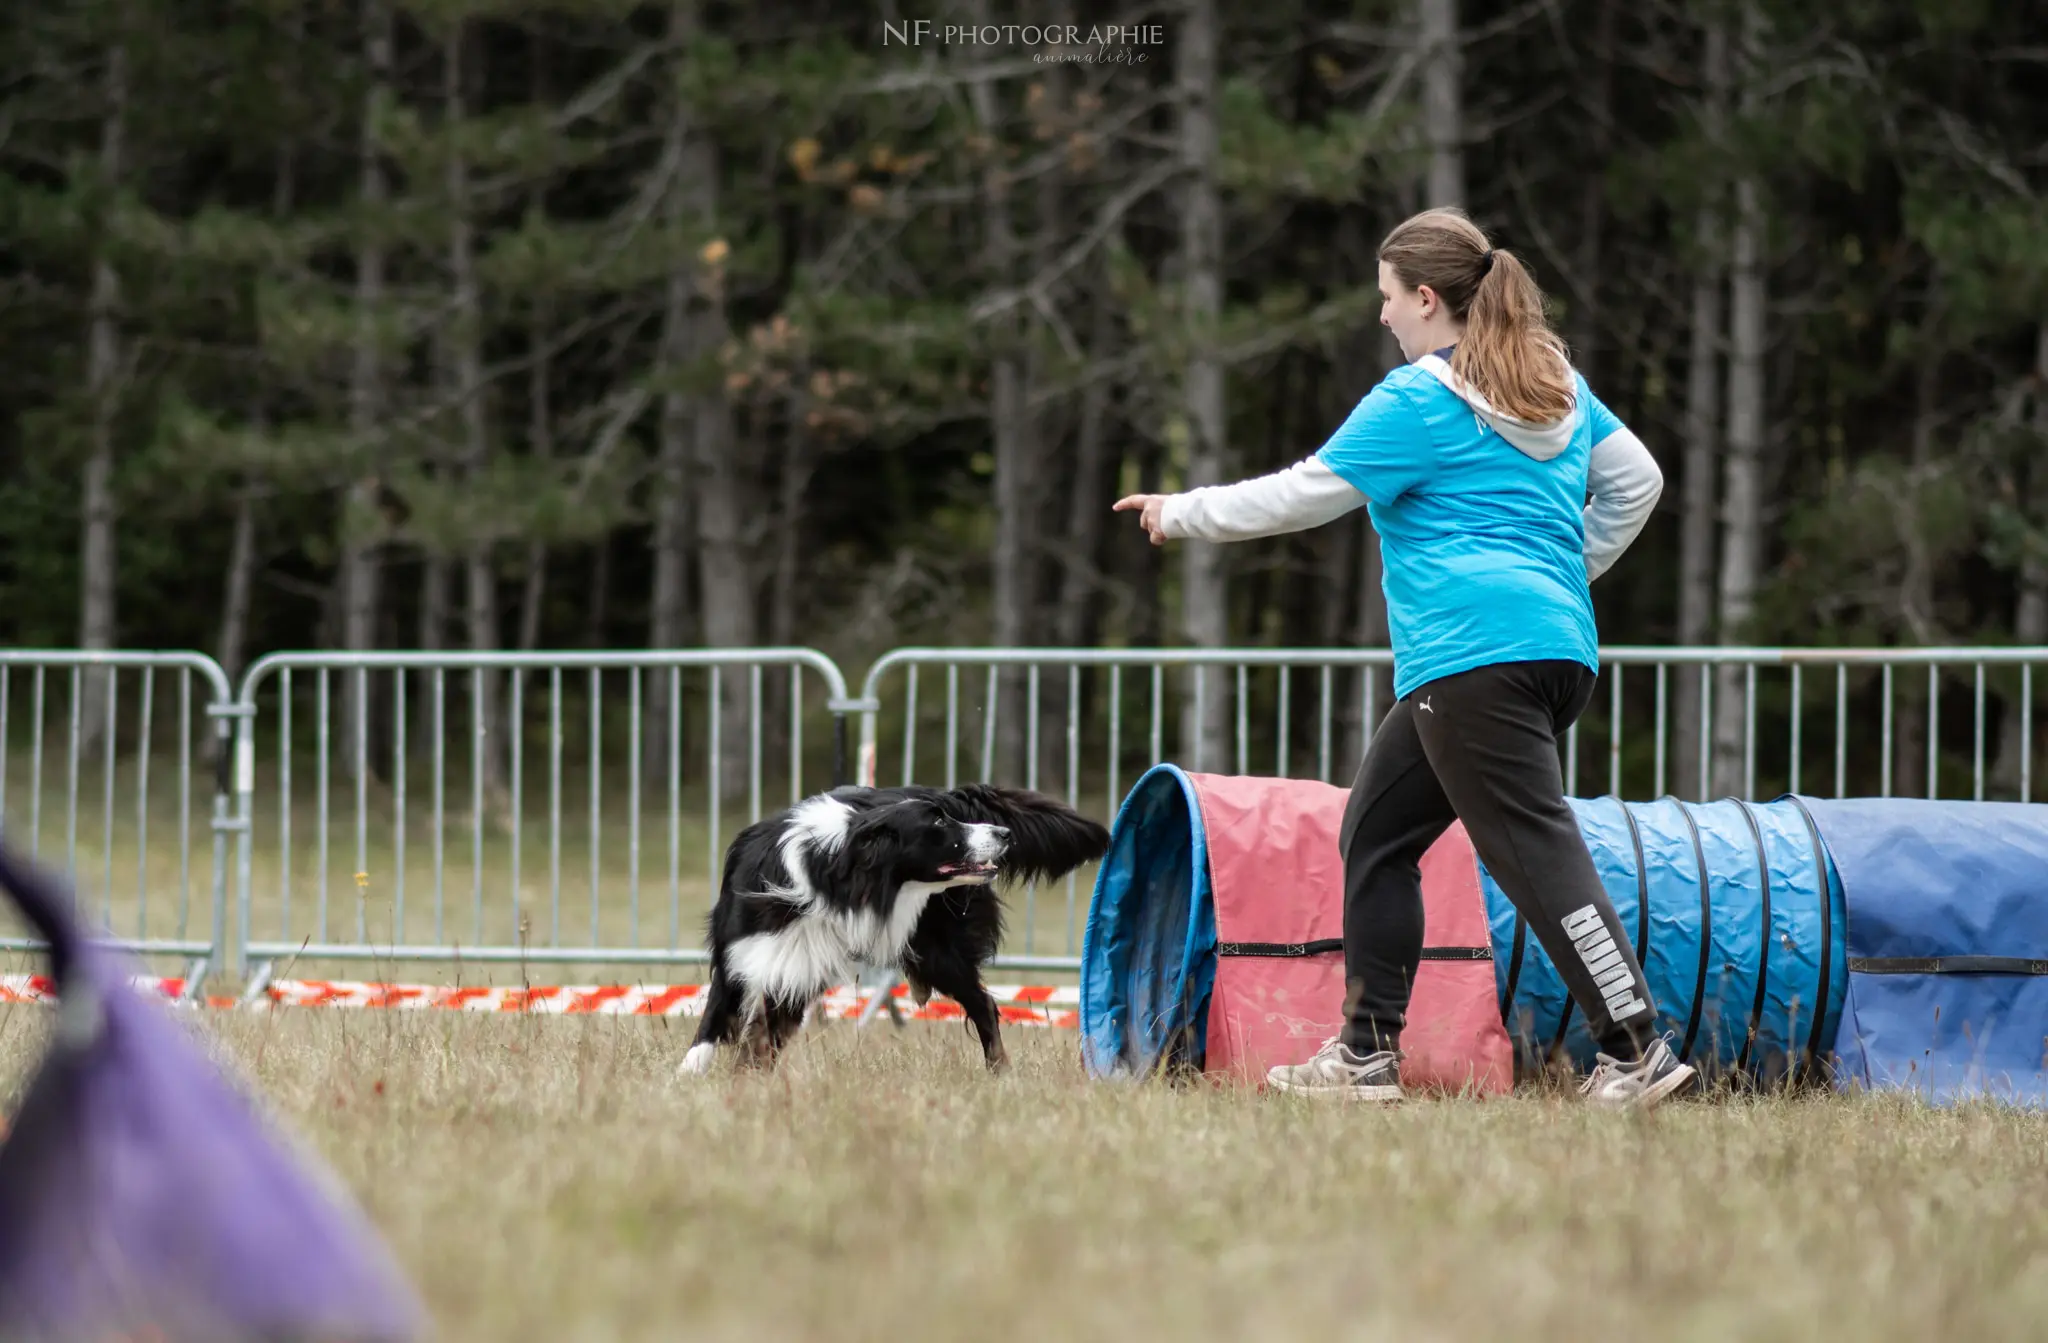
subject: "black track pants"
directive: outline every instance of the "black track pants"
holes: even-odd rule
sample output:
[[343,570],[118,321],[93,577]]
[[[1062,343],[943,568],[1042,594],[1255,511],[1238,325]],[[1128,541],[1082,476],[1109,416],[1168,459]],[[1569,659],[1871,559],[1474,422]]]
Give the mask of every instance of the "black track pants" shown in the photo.
[[1500,663],[1428,682],[1395,704],[1374,735],[1352,790],[1340,835],[1345,865],[1344,945],[1348,985],[1345,1043],[1359,1053],[1396,1048],[1425,939],[1419,859],[1455,818],[1463,821],[1480,859],[1548,953],[1603,1050],[1633,1060],[1651,1037],[1655,1014],[1650,991],[1564,795],[1557,739],[1585,709],[1595,688],[1595,673],[1574,661]]

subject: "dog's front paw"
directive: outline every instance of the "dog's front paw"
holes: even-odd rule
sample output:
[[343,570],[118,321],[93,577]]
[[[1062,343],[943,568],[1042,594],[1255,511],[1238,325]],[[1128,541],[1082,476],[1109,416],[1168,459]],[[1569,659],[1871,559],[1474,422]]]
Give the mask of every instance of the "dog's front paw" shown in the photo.
[[700,1075],[709,1072],[714,1060],[716,1046],[709,1042],[694,1044],[686,1053],[678,1068],[679,1075]]

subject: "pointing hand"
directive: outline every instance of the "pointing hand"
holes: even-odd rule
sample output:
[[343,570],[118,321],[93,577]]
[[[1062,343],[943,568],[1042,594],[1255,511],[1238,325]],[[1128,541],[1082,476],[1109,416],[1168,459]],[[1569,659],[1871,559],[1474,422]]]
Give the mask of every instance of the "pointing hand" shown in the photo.
[[1163,526],[1163,505],[1170,496],[1158,494],[1134,494],[1118,500],[1113,507],[1113,511],[1141,511],[1140,521],[1155,546],[1163,545],[1167,539]]

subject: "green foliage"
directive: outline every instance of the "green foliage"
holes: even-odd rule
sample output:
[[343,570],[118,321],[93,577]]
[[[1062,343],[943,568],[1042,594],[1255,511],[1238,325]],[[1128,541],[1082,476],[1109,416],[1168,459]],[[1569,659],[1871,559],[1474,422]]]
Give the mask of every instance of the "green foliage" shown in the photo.
[[1261,89],[1252,80],[1241,78],[1226,81],[1217,112],[1222,133],[1219,179],[1248,205],[1289,197],[1348,202],[1362,199],[1369,187],[1368,167],[1372,154],[1390,139],[1388,126],[1363,114],[1341,113],[1319,126],[1284,120],[1274,112]]
[[1801,155],[1822,173],[1838,179],[1853,189],[1861,189],[1875,148],[1870,102],[1874,92],[1865,80],[1852,76],[1837,75],[1818,78],[1801,87],[1793,108],[1796,121],[1790,131]]
[[1906,226],[1941,268],[1950,299],[1959,313],[1983,327],[1993,328],[2024,320],[2048,308],[2048,249],[2041,244],[2048,235],[2048,207],[2036,200],[2004,193],[1959,195],[1932,184],[1915,184],[1906,197]]

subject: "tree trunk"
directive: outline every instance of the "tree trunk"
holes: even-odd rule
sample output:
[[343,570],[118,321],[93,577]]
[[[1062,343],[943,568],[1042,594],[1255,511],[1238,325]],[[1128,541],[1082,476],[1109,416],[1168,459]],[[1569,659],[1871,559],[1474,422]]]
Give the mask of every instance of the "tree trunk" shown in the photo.
[[[415,643],[420,652],[437,653],[446,651],[450,616],[452,567],[447,557],[431,551],[422,557]],[[459,701],[450,702],[450,691],[459,696],[463,690],[459,677],[451,685],[444,673],[442,717],[438,725],[434,716],[433,690],[436,674],[432,669],[419,672],[416,689],[412,692],[415,735],[423,742],[430,742],[434,736],[454,728],[459,721]]]
[[[714,648],[747,648],[757,644],[756,585],[743,519],[751,516],[743,477],[744,453],[740,450],[723,390],[701,394],[693,408],[694,459],[699,482],[698,560],[703,592],[702,615],[706,646]],[[733,669],[724,676],[723,732],[725,785],[729,793],[736,793],[745,775],[748,714],[747,678],[743,669]],[[696,346],[701,349],[716,349],[724,340],[724,315],[721,310],[698,315]]]
[[[1029,408],[1031,373],[1025,350],[1025,317],[1014,308],[991,322],[990,417],[996,531],[991,562],[991,643],[1010,649],[1037,642],[1033,637],[1037,558],[1033,544],[1035,481],[1041,449],[1037,416]],[[1015,281],[1018,248],[1010,215],[1010,197],[999,106],[992,79],[976,78],[969,85],[969,96],[981,137],[990,145],[980,178],[983,273],[992,289]],[[1029,770],[1025,758],[1029,709],[1025,668],[1003,668],[998,678],[996,779],[1023,783]],[[977,30],[992,23],[989,0],[975,0],[971,13]]]
[[[236,494],[229,564],[225,577],[218,659],[232,683],[239,679],[247,657],[248,632],[252,616],[253,576],[256,560],[256,510],[260,486],[253,474],[245,474]],[[290,218],[295,192],[295,163],[290,141],[279,143],[272,215],[280,226]],[[267,395],[259,392],[252,408],[252,425],[260,435],[269,428]],[[295,41],[303,35],[303,13],[294,9],[290,28]],[[209,737],[210,749],[219,739]]]
[[[1183,389],[1187,447],[1186,489],[1222,482],[1226,468],[1225,373],[1216,346],[1223,294],[1222,205],[1218,179],[1217,79],[1218,21],[1215,0],[1188,0],[1179,44],[1177,74],[1183,178],[1181,233],[1184,328],[1190,346]],[[1198,648],[1219,648],[1228,644],[1227,559],[1217,543],[1182,541],[1182,634],[1186,643]],[[1228,735],[1235,681],[1226,667],[1209,667],[1190,676],[1182,709],[1181,744],[1195,768],[1215,771],[1235,768]]]
[[[1320,569],[1312,586],[1322,599],[1316,604],[1314,625],[1307,637],[1318,647],[1336,648],[1350,641],[1364,604],[1356,589],[1360,574],[1358,547],[1368,527],[1362,510],[1321,530]],[[1355,706],[1358,697],[1350,692],[1353,678],[1333,671],[1330,681],[1330,704],[1322,704],[1320,675],[1316,686],[1316,713],[1330,716],[1332,741],[1331,781],[1345,784],[1362,758],[1362,743]],[[1332,380],[1343,386],[1343,370],[1339,368]],[[1334,399],[1325,394],[1320,404]]]
[[[1345,550],[1350,569],[1341,590],[1354,594],[1348,605],[1349,625],[1332,642],[1347,642],[1358,649],[1387,649],[1391,641],[1384,593],[1381,545],[1366,507],[1338,524],[1352,536]],[[1363,759],[1378,720],[1392,705],[1393,674],[1385,667],[1361,667],[1356,673],[1337,677],[1333,693],[1340,696],[1335,719],[1341,728],[1333,770],[1338,782],[1346,783]],[[1341,379],[1328,422],[1333,430],[1378,381],[1406,361],[1390,331],[1377,326],[1354,337],[1346,365],[1364,375]],[[1371,251],[1362,253],[1361,264],[1371,266]]]
[[[704,642],[712,648],[746,648],[757,643],[756,580],[745,520],[753,516],[746,479],[747,455],[736,434],[723,381],[707,379],[689,396],[689,428],[696,479],[697,550]],[[690,124],[688,107],[679,99],[672,110],[671,142],[680,145],[679,189],[685,194],[683,219],[706,234],[719,218],[719,154],[711,136]],[[736,668],[723,675],[722,786],[728,795],[736,795],[744,784],[747,763],[748,677]],[[698,284],[688,323],[687,350],[691,361],[713,362],[729,337],[723,289],[707,271]],[[697,36],[696,0],[680,0],[673,9],[671,33],[681,47]]]
[[[103,253],[95,259],[89,313],[87,382],[92,415],[89,452],[82,484],[80,647],[95,651],[113,649],[116,638],[116,598],[115,585],[117,509],[113,486],[116,427],[121,392],[123,351],[119,326],[120,282],[111,260]],[[110,185],[122,179],[128,97],[128,58],[125,44],[117,42],[109,49],[100,148],[101,180]],[[81,679],[80,749],[88,752],[100,744],[111,687],[107,671],[88,667]]]
[[[500,651],[501,641],[497,609],[495,572],[490,547],[486,544],[473,547],[466,559],[466,621],[470,651],[480,653]],[[506,762],[501,726],[497,728],[499,672],[488,668],[472,671],[473,730],[485,734],[481,753],[486,791],[496,793],[504,787]]]
[[[1319,531],[1319,573],[1311,586],[1323,599],[1314,604],[1315,620],[1306,636],[1315,647],[1335,648],[1348,639],[1361,603],[1354,589],[1359,570],[1357,551],[1360,528],[1356,517],[1344,519]],[[1353,386],[1351,370],[1358,367],[1354,352],[1364,348],[1369,333],[1361,331],[1353,333],[1340,349],[1339,362],[1322,377],[1311,377],[1306,403],[1320,410],[1319,428],[1325,436],[1348,410],[1345,400]],[[1338,709],[1344,689],[1342,679],[1333,676],[1332,705],[1317,711],[1331,713],[1333,734],[1350,731],[1351,725]],[[1334,736],[1333,749],[1344,751],[1344,758],[1351,758],[1354,743],[1349,736]]]
[[422,652],[441,652],[447,649],[447,628],[450,616],[451,596],[451,564],[445,557],[431,553],[423,557],[416,643]]
[[[379,312],[384,301],[385,251],[377,236],[376,218],[387,200],[388,186],[379,149],[375,122],[383,89],[390,77],[392,60],[392,19],[381,0],[364,0],[365,56],[371,77],[364,94],[359,155],[360,202],[372,221],[356,248],[356,304],[357,330],[350,389],[351,429],[359,450],[370,454],[385,415],[384,369],[377,336]],[[377,491],[376,476],[367,466],[348,490],[342,523],[343,644],[351,652],[373,648],[379,627],[381,556],[374,515]],[[341,753],[351,779],[355,775],[358,741],[367,741],[370,709],[367,676],[343,675],[344,731]]]
[[[1939,358],[1936,340],[1936,311],[1932,308],[1922,328],[1922,345],[1915,364],[1915,415],[1911,434],[1907,494],[1896,501],[1904,563],[1899,592],[1899,620],[1905,637],[1922,648],[1943,642],[1934,607],[1934,559],[1922,523],[1917,499],[1932,470],[1939,402]],[[1937,725],[1929,721],[1930,702],[1924,669],[1914,668],[1909,675],[1895,676],[1893,792],[1903,797],[1924,794],[1928,782],[1925,768],[1928,739]]]
[[1576,293],[1571,298],[1569,329],[1574,333],[1573,363],[1593,387],[1600,387],[1600,354],[1605,326],[1602,309],[1603,250],[1607,212],[1605,170],[1612,157],[1612,77],[1618,0],[1598,0],[1591,54],[1590,86],[1586,99],[1586,130],[1591,167],[1584,171],[1581,187]]
[[[1118,529],[1130,558],[1126,563],[1132,578],[1126,590],[1138,594],[1132,602],[1129,641],[1136,647],[1160,647],[1165,642],[1165,626],[1160,603],[1152,596],[1162,590],[1166,569],[1166,553],[1163,548],[1152,545],[1139,529]],[[1137,458],[1141,493],[1158,493],[1164,489],[1164,448],[1155,438],[1140,439]]]
[[[1342,537],[1339,576],[1333,579],[1332,600],[1335,607],[1324,638],[1329,646],[1347,643],[1362,649],[1383,649],[1389,645],[1379,542],[1366,507],[1335,524]],[[1324,401],[1323,436],[1333,432],[1386,374],[1406,362],[1392,333],[1376,322],[1351,333],[1341,347],[1341,359]],[[1376,713],[1383,713],[1391,701],[1391,677],[1385,669],[1363,668],[1333,678],[1333,778],[1347,784],[1369,745],[1372,726],[1364,708],[1370,698]],[[1364,285],[1376,284],[1375,250],[1357,213],[1348,212],[1338,225],[1338,254],[1346,271]]]
[[778,528],[773,566],[774,588],[770,602],[770,643],[787,646],[797,641],[798,599],[802,584],[804,517],[804,502],[815,467],[816,445],[811,433],[802,425],[794,425],[788,430],[778,488],[778,505],[775,515]]
[[[1718,357],[1723,317],[1721,268],[1710,264],[1695,281],[1691,307],[1691,344],[1688,367],[1677,628],[1677,643],[1696,647],[1710,640],[1715,602],[1715,530],[1718,487],[1720,370]],[[1701,682],[1696,668],[1681,665],[1675,675],[1672,754],[1674,786],[1682,797],[1697,787],[1700,760]],[[1708,225],[1708,211],[1702,211],[1702,226]]]
[[[654,479],[650,643],[655,649],[674,650],[687,644],[689,558],[693,537],[692,493],[689,487],[693,452],[690,395],[683,386],[692,358],[693,263],[679,251],[666,277],[659,358],[666,387],[661,397]],[[662,217],[674,248],[683,248],[689,226],[688,185],[681,180],[682,166],[691,129],[686,110],[678,103],[671,114],[661,160],[672,181],[662,203]],[[642,758],[649,780],[666,777],[672,716],[683,713],[682,705],[670,703],[668,675],[653,676]],[[680,45],[694,32],[693,0],[679,0],[670,14],[670,37]]]
[[[1102,542],[1108,513],[1103,500],[1113,497],[1115,462],[1108,446],[1107,424],[1111,391],[1111,381],[1103,377],[1090,383],[1083,391],[1077,438],[1075,470],[1068,497],[1066,536],[1056,616],[1056,638],[1062,647],[1082,646],[1093,610],[1099,605],[1102,580]],[[1099,299],[1092,304],[1088,351],[1091,364],[1099,367],[1108,361],[1115,337],[1115,314],[1108,302]]]
[[[787,429],[778,485],[778,504],[775,514],[776,533],[769,610],[767,642],[773,646],[789,646],[800,642],[797,625],[804,613],[800,606],[804,562],[805,500],[817,457],[817,443],[808,427],[798,422]],[[779,672],[772,677],[764,699],[766,759],[785,760],[790,744],[790,699],[795,679],[794,674]]]
[[[2007,703],[2003,706],[1999,745],[1991,779],[1999,795],[2030,801],[2037,790],[2031,759],[2032,741],[2022,727],[2017,674]],[[2029,545],[2022,555],[2014,621],[2013,644],[2034,649],[2048,643],[2048,563],[2043,563],[2038,545]],[[2040,435],[2048,440],[2048,319],[2038,326],[2036,356],[2032,379],[2033,422]],[[2027,520],[2036,528],[2048,510],[2048,471],[2038,458],[2025,463],[2024,489],[2028,492]],[[2022,792],[2023,760],[2027,765]]]
[[[1104,589],[1104,526],[1110,517],[1108,503],[1116,497],[1116,474],[1121,463],[1110,448],[1110,381],[1101,378],[1081,390],[1081,412],[1073,446],[1073,482],[1067,493],[1067,521],[1059,575],[1059,597],[1053,613],[1053,637],[1064,649],[1081,649],[1098,644]],[[1116,313],[1099,296],[1093,304],[1086,350],[1096,367],[1107,362],[1116,336]],[[1079,701],[1067,705],[1068,714],[1079,714],[1087,736],[1087,713],[1108,694],[1108,675],[1083,668]]]
[[[692,451],[689,398],[673,381],[680,378],[689,360],[691,276],[686,262],[678,261],[667,277],[660,359],[671,386],[662,394],[654,484],[653,573],[650,618],[650,646],[663,650],[680,649],[686,642],[688,565],[692,520],[689,480]],[[669,717],[682,709],[669,703],[669,676],[654,675],[642,759],[650,780],[665,777],[671,736]],[[680,220],[679,193],[670,193],[672,218]],[[680,139],[671,145],[680,163]],[[673,134],[682,135],[680,118]]]
[[[692,518],[688,480],[691,449],[687,401],[683,393],[673,390],[663,395],[659,427],[659,446],[654,474],[653,573],[650,614],[650,646],[661,651],[686,646],[686,590]],[[669,676],[657,672],[649,688],[649,710],[642,759],[649,778],[665,777],[670,730],[669,715],[682,709],[669,703]],[[682,343],[686,338],[687,313],[672,293],[679,283],[687,287],[687,278],[673,275],[663,341],[665,367],[680,368]]]
[[[528,450],[537,463],[551,463],[554,453],[551,389],[552,365],[549,342],[555,319],[554,298],[545,292],[537,300],[529,331],[531,365],[528,386]],[[548,552],[545,541],[530,536],[525,547],[517,633],[519,651],[533,653],[539,646],[546,591]],[[550,45],[537,33],[528,42],[531,65],[531,101],[537,106],[546,106],[550,91]],[[507,699],[504,745],[507,752],[516,748],[525,724],[513,715],[515,704],[523,715],[529,670],[521,667],[511,673],[512,690]],[[547,187],[544,180],[535,192],[535,204],[544,215],[547,210]]]
[[[546,592],[547,547],[539,541],[529,541],[524,559],[516,648],[524,654],[538,650]],[[512,674],[517,693],[507,699],[505,724],[505,748],[509,751],[516,743],[524,725],[513,714],[513,704],[524,706],[526,690],[529,679],[528,669],[520,668]]]
[[[1735,211],[1731,242],[1730,337],[1718,621],[1720,641],[1725,645],[1753,638],[1750,621],[1763,564],[1764,528],[1761,478],[1766,409],[1764,366],[1766,281],[1763,253],[1764,219],[1758,180],[1748,174],[1735,181]],[[1715,684],[1713,781],[1717,795],[1737,795],[1743,786],[1745,731],[1744,670],[1726,665],[1718,670]],[[1746,109],[1754,112],[1758,93],[1759,13],[1752,3],[1744,8],[1740,63]]]
[[[1725,269],[1721,251],[1724,235],[1721,192],[1710,187],[1708,199],[1699,209],[1695,223],[1700,257],[1692,292],[1685,417],[1684,484],[1681,518],[1677,643],[1696,647],[1710,642],[1716,598],[1715,533],[1719,492],[1721,355],[1723,341]],[[1676,669],[1671,723],[1673,771],[1669,783],[1677,796],[1689,796],[1700,789],[1702,696],[1699,669],[1687,666]],[[1726,29],[1711,19],[1705,31],[1705,66],[1708,95],[1701,114],[1709,137],[1718,141],[1722,131],[1729,74]]]
[[[530,426],[529,449],[537,461],[546,462],[553,459],[552,416],[550,387],[551,361],[542,350],[553,308],[544,302],[533,326],[532,342],[537,352],[530,374],[529,393]],[[529,539],[525,549],[517,640],[520,652],[532,653],[539,646],[546,591],[548,548],[540,539]],[[513,702],[522,705],[529,672],[522,668],[512,673],[516,693],[507,700],[506,746],[509,750],[516,742],[523,725],[510,717]]]
[[[1032,580],[1035,568],[1030,540],[1030,495],[1037,435],[1026,421],[1027,375],[1023,357],[1006,351],[995,356],[992,367],[991,424],[993,446],[996,531],[992,565],[992,644],[1010,649],[1037,642],[1031,638]],[[1028,706],[1025,674],[1022,668],[1004,668],[999,676],[996,778],[1023,783]]]
[[[1028,424],[1033,446],[1025,463],[1030,467],[1025,514],[1031,521],[1025,553],[1030,595],[1027,641],[1058,643],[1059,585],[1067,571],[1052,539],[1060,536],[1071,512],[1055,485],[1063,473],[1081,474],[1081,427],[1073,402],[1045,403]],[[1086,691],[1085,676],[1078,685],[1083,702],[1072,700],[1066,668],[1052,667],[1049,685],[1042,681],[1043,713],[1040,726],[1038,779],[1041,789],[1065,788],[1067,781],[1066,725],[1082,710]],[[1034,274],[1055,266],[1060,248],[1070,237],[1067,159],[1040,177],[1035,195],[1036,233],[1031,245]],[[1070,110],[1070,69],[1057,61],[1044,72],[1039,94],[1051,118],[1064,118]],[[1046,350],[1043,342],[1033,342],[1026,365],[1026,395],[1045,381]],[[1076,22],[1071,4],[1061,16],[1061,23]],[[1106,514],[1091,511],[1089,520],[1099,522]]]
[[236,491],[229,560],[225,577],[220,634],[217,649],[219,662],[232,684],[238,681],[245,663],[252,602],[253,573],[255,565],[255,487],[246,480]]
[[[481,348],[482,320],[480,287],[476,270],[471,195],[465,154],[451,137],[447,155],[445,183],[450,213],[449,263],[453,294],[452,359],[461,429],[463,475],[475,488],[481,487],[489,472],[491,451]],[[466,632],[471,653],[493,653],[501,648],[495,566],[495,547],[489,537],[494,520],[476,520],[485,535],[470,539],[464,559]],[[498,672],[479,668],[468,676],[472,694],[470,732],[483,734],[481,754],[484,790],[493,796],[505,788],[506,759],[498,715]],[[451,136],[458,135],[466,122],[467,63],[473,54],[468,25],[458,21],[444,52],[444,123]]]
[[1463,63],[1457,0],[1419,0],[1420,39],[1423,50],[1423,112],[1429,155],[1426,184],[1426,208],[1466,205],[1466,190],[1463,153],[1462,81]]

